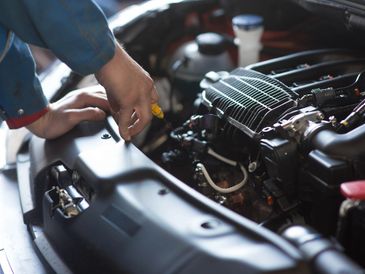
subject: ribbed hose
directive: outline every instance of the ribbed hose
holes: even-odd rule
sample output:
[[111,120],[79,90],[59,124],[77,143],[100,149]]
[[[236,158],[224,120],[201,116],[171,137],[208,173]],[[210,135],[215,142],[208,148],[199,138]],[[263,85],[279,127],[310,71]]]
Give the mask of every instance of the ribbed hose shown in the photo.
[[345,134],[339,134],[331,130],[325,129],[319,131],[311,138],[311,142],[314,147],[319,150],[326,154],[343,158],[347,158],[351,159],[360,157],[365,156],[365,124],[364,124],[349,132]]
[[335,242],[325,238],[313,229],[305,226],[296,225],[288,228],[283,231],[282,236],[290,242],[300,250],[305,258],[310,262],[314,273],[319,274],[365,274],[364,269],[354,262],[343,253]]

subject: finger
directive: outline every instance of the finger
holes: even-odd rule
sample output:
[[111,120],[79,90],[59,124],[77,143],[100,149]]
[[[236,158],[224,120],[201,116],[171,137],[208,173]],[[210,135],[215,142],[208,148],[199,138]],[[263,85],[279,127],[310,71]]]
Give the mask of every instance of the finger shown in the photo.
[[83,92],[89,92],[102,93],[106,93],[105,88],[102,86],[98,84],[98,85],[91,86],[80,89]]
[[131,117],[130,124],[130,126],[134,124],[138,120],[138,116],[136,112],[134,112]]
[[102,110],[98,108],[94,107],[86,107],[88,108],[78,109],[73,109],[67,110],[68,120],[70,124],[72,127],[79,123],[83,121],[99,121],[105,119],[106,115],[106,113]]
[[74,90],[68,93],[65,97],[77,95],[81,93],[87,92],[90,93],[106,93],[105,88],[103,86],[99,85],[94,85],[92,86],[91,86]]
[[129,128],[131,136],[133,136],[141,132],[146,125],[150,122],[152,118],[151,109],[151,105],[149,104],[145,104],[135,110],[138,117],[138,120],[129,127],[131,128]]
[[54,103],[55,107],[63,110],[70,109],[80,109],[85,108],[90,106],[95,107],[97,107],[104,110],[105,111],[110,111],[110,106],[107,100],[107,97],[105,93],[101,92],[79,92],[79,90],[76,90],[70,94]]
[[78,108],[80,109],[91,106],[93,107],[97,107],[105,111],[110,111],[110,106],[106,96],[102,94],[92,93],[81,93],[76,96],[75,96],[73,101],[70,105],[69,107],[72,108]]
[[130,124],[132,113],[133,115],[133,108],[123,108],[125,109],[120,109],[120,111],[118,113],[118,118],[119,132],[122,138],[126,140],[126,141],[130,141],[131,139],[131,135],[129,129],[128,129]]

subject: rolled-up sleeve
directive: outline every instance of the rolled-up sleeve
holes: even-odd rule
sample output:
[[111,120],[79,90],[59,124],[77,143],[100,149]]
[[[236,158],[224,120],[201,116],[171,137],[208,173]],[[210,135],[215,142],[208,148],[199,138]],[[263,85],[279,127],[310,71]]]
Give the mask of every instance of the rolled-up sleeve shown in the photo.
[[48,103],[42,92],[41,86],[37,76],[35,74],[35,66],[29,49],[27,45],[16,37],[15,36],[10,48],[0,64],[0,117],[7,122],[9,128],[17,128],[28,125],[36,120],[48,111],[47,107]]
[[108,26],[105,16],[95,3],[90,0],[3,0],[0,4],[0,20],[3,25],[12,30],[25,42],[34,44],[48,48],[60,59],[75,71],[83,75],[94,73],[98,70],[113,57],[115,49],[115,44],[114,37]]

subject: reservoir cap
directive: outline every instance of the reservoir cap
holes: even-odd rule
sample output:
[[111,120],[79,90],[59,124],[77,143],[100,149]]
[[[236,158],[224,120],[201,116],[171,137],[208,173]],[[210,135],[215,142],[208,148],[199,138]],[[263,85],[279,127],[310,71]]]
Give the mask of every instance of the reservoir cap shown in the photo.
[[197,36],[195,41],[196,41],[200,53],[208,55],[218,55],[226,51],[225,50],[226,43],[225,39],[222,35],[215,33],[209,32],[211,33],[204,33]]
[[341,184],[340,188],[342,195],[346,197],[347,198],[357,200],[365,200],[365,181],[363,180],[358,180],[360,181],[355,181],[343,183]]
[[232,19],[232,24],[240,29],[249,30],[255,29],[261,27],[263,24],[263,17],[258,15],[252,14],[244,14],[236,16]]

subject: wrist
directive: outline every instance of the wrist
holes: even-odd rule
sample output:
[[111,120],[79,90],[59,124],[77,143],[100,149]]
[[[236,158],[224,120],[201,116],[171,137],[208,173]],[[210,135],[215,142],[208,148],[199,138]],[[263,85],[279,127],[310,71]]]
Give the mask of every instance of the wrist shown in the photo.
[[119,81],[125,76],[123,72],[128,69],[128,66],[130,58],[123,48],[118,44],[116,44],[114,55],[109,62],[108,62],[98,70],[95,74],[95,76],[99,83],[106,88],[114,85],[114,81]]
[[9,128],[12,129],[16,129],[22,127],[27,126],[27,127],[32,124],[46,114],[49,110],[49,106],[48,106],[43,109],[34,113],[28,115],[24,115],[20,117],[14,118],[10,118],[6,120],[7,123]]
[[44,121],[46,117],[50,110],[50,106],[49,104],[46,108],[46,112],[44,114],[34,121],[25,127],[35,135],[44,138],[46,132],[45,123]]

